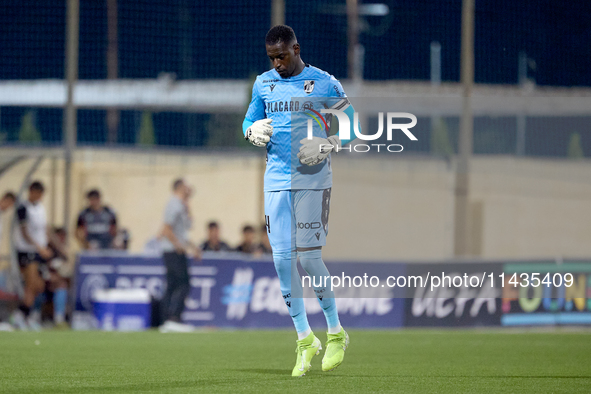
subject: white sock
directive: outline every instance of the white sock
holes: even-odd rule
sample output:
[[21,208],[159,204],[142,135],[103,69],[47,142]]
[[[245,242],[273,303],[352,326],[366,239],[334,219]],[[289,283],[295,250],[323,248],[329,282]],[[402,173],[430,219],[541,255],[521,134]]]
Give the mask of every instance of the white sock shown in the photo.
[[32,310],[29,315],[28,319],[30,320],[28,321],[33,321],[39,323],[41,322],[41,311],[39,310]]
[[307,329],[306,331],[299,333],[297,333],[298,337],[298,340],[300,340],[304,339],[311,334],[311,329]]
[[54,313],[54,323],[56,324],[60,324],[65,322],[65,315],[61,313]]
[[342,328],[340,324],[336,326],[331,328],[330,326],[328,329],[328,333],[331,334],[336,334],[340,333],[340,332]]

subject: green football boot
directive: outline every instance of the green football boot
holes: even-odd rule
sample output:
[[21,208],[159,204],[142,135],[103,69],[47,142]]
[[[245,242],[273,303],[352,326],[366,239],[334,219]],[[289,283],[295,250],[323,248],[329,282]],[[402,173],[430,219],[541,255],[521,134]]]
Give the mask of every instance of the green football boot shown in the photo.
[[341,331],[337,334],[331,334],[327,333],[326,351],[322,361],[322,371],[331,371],[337,368],[342,362],[344,358],[344,354],[349,344],[349,337],[346,331],[341,328]]
[[296,341],[297,345],[296,350],[297,356],[296,363],[293,369],[292,374],[293,377],[299,377],[304,376],[307,371],[311,368],[311,361],[314,356],[319,354],[322,349],[321,343],[319,339],[311,332],[307,337],[301,340]]

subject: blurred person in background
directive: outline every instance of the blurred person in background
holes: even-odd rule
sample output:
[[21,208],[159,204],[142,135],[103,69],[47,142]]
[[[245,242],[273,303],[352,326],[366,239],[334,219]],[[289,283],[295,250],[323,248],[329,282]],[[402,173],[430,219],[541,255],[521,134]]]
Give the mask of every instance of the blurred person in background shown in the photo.
[[87,192],[88,207],[81,212],[78,217],[76,233],[76,238],[84,249],[96,250],[99,249],[109,249],[114,247],[113,242],[117,234],[117,217],[113,210],[109,207],[102,204],[100,190],[94,189]]
[[[144,245],[143,253],[150,255],[162,255],[162,247],[163,229],[158,234],[148,240]],[[192,190],[188,185],[188,191],[185,196],[184,202],[187,210],[187,214],[192,223],[192,217],[188,201],[192,194]]]
[[193,326],[181,323],[181,315],[185,307],[185,300],[190,291],[188,267],[188,253],[192,248],[196,258],[200,258],[200,250],[188,240],[188,231],[193,223],[188,205],[188,201],[191,195],[191,190],[182,179],[176,179],[173,184],[173,194],[166,205],[164,216],[164,225],[162,231],[161,244],[163,260],[166,267],[166,280],[167,286],[161,305],[164,323],[160,328],[160,332],[190,332],[194,330]]
[[35,299],[34,304],[30,311],[29,320],[35,325],[40,327],[48,317],[48,311],[52,313],[53,322],[56,327],[61,328],[66,328],[65,317],[67,301],[68,281],[67,277],[72,271],[68,264],[67,238],[65,229],[61,228],[54,228],[51,232],[49,239],[48,247],[52,252],[53,256],[44,264],[40,265],[39,270],[41,277],[44,282],[44,290]]
[[49,248],[53,251],[54,257],[48,262],[48,272],[46,284],[46,294],[53,304],[53,322],[57,328],[66,328],[66,311],[69,283],[69,279],[73,270],[68,261],[67,233],[64,228],[55,228],[53,232],[54,236],[50,241]]
[[123,250],[128,250],[131,237],[128,230],[126,228],[122,228],[117,230],[117,234],[113,240],[112,244],[114,249]]
[[159,234],[157,235],[152,237],[144,244],[143,253],[143,254],[150,255],[162,255],[162,236],[163,235]]
[[220,239],[220,228],[219,224],[215,221],[209,222],[207,227],[208,231],[208,235],[207,240],[202,243],[201,246],[201,251],[212,251],[216,252],[223,251],[230,251],[232,250],[227,243]]
[[262,254],[271,254],[272,252],[271,246],[270,243],[268,236],[268,229],[266,224],[262,224],[260,228],[260,239],[259,250],[260,248]]
[[18,258],[18,261],[24,281],[24,296],[17,311],[11,316],[11,321],[18,329],[25,330],[31,328],[35,330],[41,329],[38,322],[28,317],[37,296],[44,291],[45,284],[40,274],[40,267],[53,257],[53,252],[48,246],[49,232],[47,226],[46,211],[41,202],[44,194],[44,187],[41,182],[35,181],[29,186],[28,199],[18,206],[16,213],[18,225],[15,229],[13,239]]
[[[3,256],[8,255],[8,251],[2,249],[3,242],[2,238],[3,220],[3,214],[9,210],[16,202],[16,195],[12,192],[8,191],[0,199],[0,258]],[[3,294],[3,290],[5,290],[5,279],[2,266],[4,262],[0,260],[0,300]],[[11,325],[2,321],[2,319],[0,316],[0,331],[12,331],[13,329]]]
[[[2,231],[3,225],[2,218],[3,214],[7,211],[15,204],[16,200],[16,196],[13,192],[7,191],[0,200],[0,247],[2,244]],[[2,255],[4,251],[0,251],[0,255]]]
[[258,255],[262,254],[259,245],[255,242],[256,234],[253,226],[249,225],[245,225],[242,230],[242,242],[237,246],[236,251],[249,254]]

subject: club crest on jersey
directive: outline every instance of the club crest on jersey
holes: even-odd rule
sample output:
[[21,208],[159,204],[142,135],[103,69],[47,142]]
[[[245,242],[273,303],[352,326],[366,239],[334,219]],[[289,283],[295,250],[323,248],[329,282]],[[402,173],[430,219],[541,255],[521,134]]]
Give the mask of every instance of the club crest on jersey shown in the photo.
[[311,80],[306,80],[304,83],[304,90],[306,94],[311,94],[314,89],[315,85],[315,81]]

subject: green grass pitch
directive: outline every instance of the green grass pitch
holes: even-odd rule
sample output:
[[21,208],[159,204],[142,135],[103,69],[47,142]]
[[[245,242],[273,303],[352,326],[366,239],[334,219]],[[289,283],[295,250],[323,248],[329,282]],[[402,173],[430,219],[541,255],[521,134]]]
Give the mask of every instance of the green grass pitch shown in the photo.
[[[453,330],[409,329],[397,331],[350,331],[351,343],[343,364],[334,372],[322,373],[320,367],[322,354],[314,358],[312,369],[304,378],[292,378],[290,374],[295,361],[295,334],[290,331],[218,331],[189,334],[161,334],[154,331],[139,333],[71,332],[0,333],[0,392],[37,393],[215,392],[364,393],[368,392],[495,393],[546,392],[591,393],[591,331],[576,331],[530,332],[510,330]],[[320,339],[325,342],[325,333],[317,332]]]

